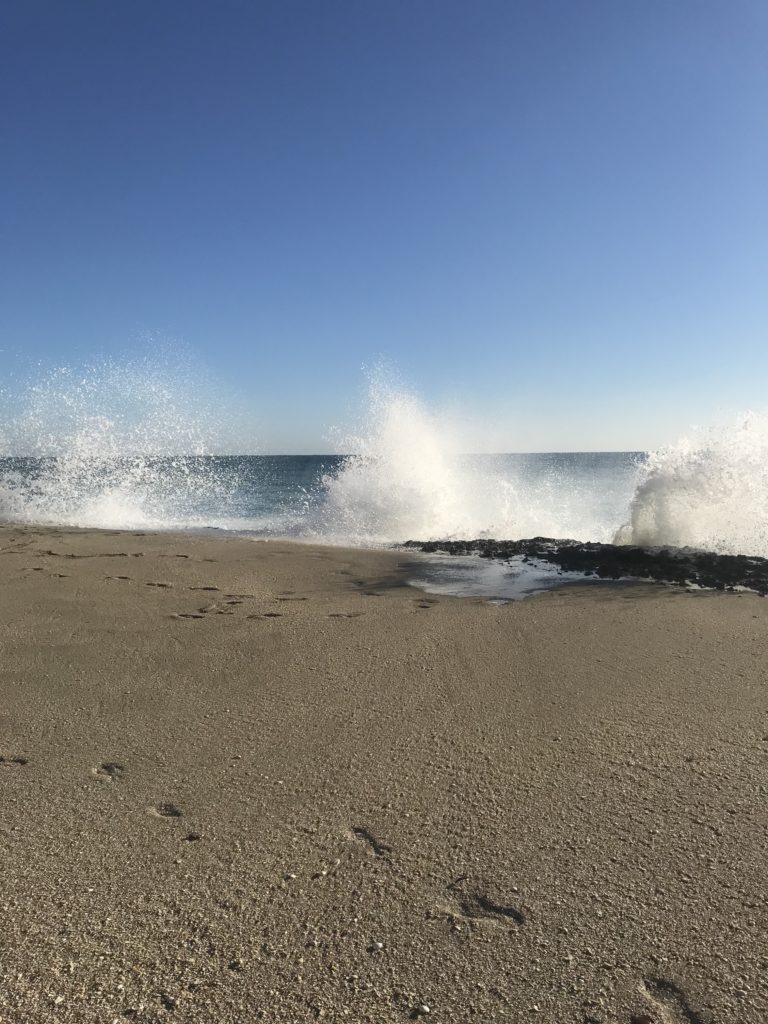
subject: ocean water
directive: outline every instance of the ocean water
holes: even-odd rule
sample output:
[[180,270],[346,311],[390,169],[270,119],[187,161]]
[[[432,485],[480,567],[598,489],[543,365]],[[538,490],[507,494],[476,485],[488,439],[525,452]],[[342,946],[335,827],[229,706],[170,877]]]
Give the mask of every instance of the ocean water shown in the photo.
[[5,520],[122,529],[211,529],[265,536],[293,537],[366,546],[394,544],[412,539],[551,536],[610,541],[623,520],[634,490],[637,468],[644,457],[635,453],[567,453],[534,455],[456,456],[441,468],[448,478],[398,482],[377,462],[360,463],[357,456],[223,456],[72,458],[0,458],[0,514]]
[[0,410],[0,520],[116,529],[213,530],[367,546],[395,545],[408,540],[551,537],[590,541],[692,547],[719,552],[768,556],[768,414],[746,414],[725,427],[696,432],[655,452],[635,452],[466,455],[456,428],[409,391],[374,379],[357,428],[335,439],[345,455],[278,456],[214,454],[227,425],[226,409],[153,367],[108,365],[82,372],[58,371]]

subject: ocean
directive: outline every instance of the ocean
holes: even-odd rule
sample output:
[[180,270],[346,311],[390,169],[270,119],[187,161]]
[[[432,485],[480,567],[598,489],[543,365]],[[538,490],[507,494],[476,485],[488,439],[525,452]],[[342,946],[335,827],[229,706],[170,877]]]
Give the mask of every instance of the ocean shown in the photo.
[[726,553],[768,555],[766,512],[747,519],[754,478],[740,481],[721,470],[722,481],[699,452],[691,462],[653,453],[566,453],[447,456],[422,462],[418,452],[403,451],[397,455],[209,456],[97,455],[76,451],[61,456],[0,458],[0,520],[126,530],[209,530],[360,546],[395,545],[410,540],[553,537],[607,543],[686,546]]
[[358,427],[335,441],[345,455],[216,455],[217,436],[228,431],[226,403],[212,401],[204,386],[191,388],[151,367],[106,364],[88,372],[62,370],[35,384],[0,412],[0,521],[130,530],[205,530],[362,546],[397,545],[409,540],[546,537],[621,544],[686,547],[726,554],[768,556],[768,414],[746,414],[728,426],[698,432],[653,452],[580,452],[474,455],[458,454],[466,442],[453,424],[405,389],[373,380]]
[[122,457],[98,458],[92,456],[0,459],[0,513],[5,520],[113,529],[212,530],[370,546],[395,544],[414,539],[545,536],[610,541],[624,522],[644,457],[641,453],[562,453],[558,454],[444,457],[439,465],[419,466],[404,456],[404,465],[351,455]]

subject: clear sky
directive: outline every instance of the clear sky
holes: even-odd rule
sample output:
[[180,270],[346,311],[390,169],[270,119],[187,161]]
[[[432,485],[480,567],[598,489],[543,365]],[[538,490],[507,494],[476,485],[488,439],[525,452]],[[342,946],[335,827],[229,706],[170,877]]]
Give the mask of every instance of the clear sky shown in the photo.
[[180,340],[236,400],[254,409],[267,450],[317,451],[362,387],[361,366],[385,358],[428,400],[487,419],[492,449],[638,448],[652,446],[719,412],[768,406],[768,5],[762,0],[477,0],[272,0],[8,0],[0,6],[0,368],[5,379],[28,363],[69,364],[107,353],[122,359],[161,338]]

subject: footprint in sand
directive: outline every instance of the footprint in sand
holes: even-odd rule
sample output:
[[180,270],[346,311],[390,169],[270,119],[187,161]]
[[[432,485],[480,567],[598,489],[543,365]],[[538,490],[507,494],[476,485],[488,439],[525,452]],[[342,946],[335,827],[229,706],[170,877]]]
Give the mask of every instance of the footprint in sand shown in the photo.
[[230,616],[234,614],[234,610],[227,606],[232,604],[232,602],[225,602],[225,607],[215,602],[201,607],[197,610],[203,614],[230,615]]
[[345,613],[341,612],[336,612],[332,613],[328,613],[328,617],[335,618],[344,618],[349,619],[363,616],[366,613],[358,612],[349,612]]
[[189,587],[188,589],[192,591],[219,591],[220,587],[209,585],[211,586],[199,586]]
[[105,780],[114,781],[121,778],[125,773],[125,767],[121,764],[117,762],[106,762],[91,770],[94,775]]
[[354,826],[350,829],[352,838],[356,839],[366,844],[375,856],[388,860],[392,852],[392,848],[377,837],[367,828],[360,826]]
[[657,977],[643,979],[639,992],[652,1006],[655,1012],[651,1015],[642,1013],[630,1017],[630,1024],[644,1024],[649,1021],[653,1024],[706,1024],[704,1016],[695,1010],[691,1005],[686,994],[681,987],[668,979]]
[[172,588],[172,584],[164,582],[147,582],[144,584],[148,587],[151,587],[167,589]]
[[182,613],[173,613],[170,618],[179,619],[202,619],[206,617],[203,613],[189,612]]
[[370,589],[371,583],[358,579],[353,581],[355,587],[361,588],[368,587],[368,589],[363,589],[359,590],[360,596],[373,597],[380,597],[385,595],[381,592]]
[[501,902],[488,895],[483,885],[476,885],[466,876],[461,876],[446,886],[456,906],[456,910],[451,910],[451,915],[469,920],[485,919],[492,922],[501,923],[511,921],[522,927],[527,921],[527,915],[517,907],[507,902]]
[[7,757],[0,755],[0,765],[9,766],[24,766],[29,763],[28,759],[20,756]]
[[168,802],[164,802],[148,809],[149,814],[156,817],[169,818],[178,818],[182,817],[182,812],[175,804]]

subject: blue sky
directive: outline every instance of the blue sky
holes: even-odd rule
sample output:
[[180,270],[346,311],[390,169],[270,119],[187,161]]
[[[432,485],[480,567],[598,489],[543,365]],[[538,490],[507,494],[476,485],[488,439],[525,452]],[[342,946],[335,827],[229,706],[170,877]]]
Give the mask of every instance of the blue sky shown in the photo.
[[322,451],[327,428],[345,417],[362,387],[361,367],[385,358],[430,404],[458,408],[487,428],[495,449],[639,448],[655,445],[722,412],[768,406],[768,10],[763,0],[650,2],[545,0],[291,2],[168,0],[13,0],[0,7],[0,363],[4,383],[33,365],[71,364],[103,355],[124,358],[153,348],[158,339],[177,340],[258,423],[260,447],[277,451]]

